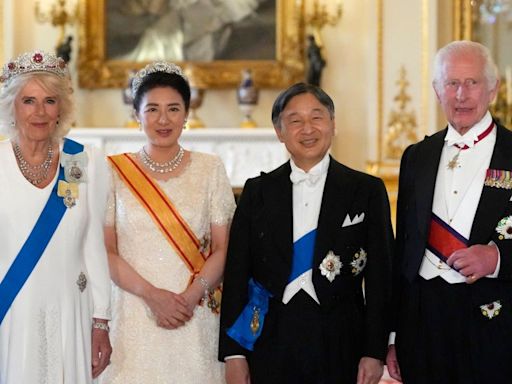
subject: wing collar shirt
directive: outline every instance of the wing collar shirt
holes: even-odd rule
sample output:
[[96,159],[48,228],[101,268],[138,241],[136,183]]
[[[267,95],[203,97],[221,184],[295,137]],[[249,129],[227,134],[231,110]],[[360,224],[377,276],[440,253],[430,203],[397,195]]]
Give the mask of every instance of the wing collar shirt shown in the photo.
[[[465,238],[469,239],[472,226],[484,184],[486,173],[490,163],[496,140],[496,129],[495,125],[488,135],[478,141],[478,136],[486,131],[492,122],[492,117],[488,111],[483,119],[470,129],[463,137],[450,125],[449,126],[440,160],[435,187],[432,211]],[[420,269],[419,274],[427,280],[439,276],[449,283],[464,283],[466,278],[443,262],[430,251],[426,249]],[[493,278],[499,269],[499,260],[495,274],[488,276]],[[465,144],[469,148],[464,148]]]
[[[291,170],[290,179],[293,184],[292,188],[293,224],[293,241],[295,242],[306,234],[317,228],[318,221],[325,183],[330,160],[328,152],[322,160],[307,172],[304,171],[295,164],[292,159],[290,160]],[[302,289],[314,300],[319,303],[312,281],[312,269],[301,274],[287,285],[284,292],[282,301],[285,305],[291,300],[294,295]]]

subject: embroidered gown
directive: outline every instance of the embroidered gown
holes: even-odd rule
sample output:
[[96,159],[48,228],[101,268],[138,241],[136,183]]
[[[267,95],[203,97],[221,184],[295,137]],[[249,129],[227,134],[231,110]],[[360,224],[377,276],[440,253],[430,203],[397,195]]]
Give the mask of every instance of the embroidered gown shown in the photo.
[[[103,223],[108,190],[108,175],[106,163],[102,155],[86,147],[88,157],[87,182],[79,184],[79,196],[75,207],[67,210],[37,265],[18,294],[0,326],[0,384],[92,384],[91,361],[91,335],[92,317],[110,318],[110,284],[107,258],[103,237]],[[5,274],[27,238],[46,203],[57,178],[45,188],[39,189],[26,180],[18,167],[10,140],[0,143],[0,280],[4,279]],[[84,291],[80,290],[77,281],[81,272],[85,274],[87,281]]]
[[[217,361],[219,316],[214,314],[205,306],[197,306],[191,320],[178,329],[168,330],[157,326],[143,300],[113,285],[113,319],[111,323],[111,339],[113,347],[112,362],[99,381],[105,384],[138,384],[142,383],[161,384],[217,384],[224,383],[223,363]],[[118,253],[140,274],[155,286],[179,293],[186,289],[190,276],[189,270],[162,234],[146,211],[119,177],[116,171],[112,171],[113,190],[109,199],[107,225],[116,225]],[[181,174],[166,181],[157,181],[158,185],[167,195],[198,238],[204,243],[209,242],[211,224],[224,225],[230,222],[234,212],[235,204],[231,188],[221,160],[215,155],[192,152],[189,163]]]

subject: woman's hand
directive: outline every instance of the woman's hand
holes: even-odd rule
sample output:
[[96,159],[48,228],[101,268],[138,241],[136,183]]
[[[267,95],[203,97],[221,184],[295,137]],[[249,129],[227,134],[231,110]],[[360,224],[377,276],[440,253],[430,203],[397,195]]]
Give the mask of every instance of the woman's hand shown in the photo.
[[92,367],[92,373],[93,379],[99,376],[104,370],[110,362],[110,357],[112,352],[112,348],[110,343],[107,322],[107,320],[98,319],[94,319],[94,322],[103,323],[107,326],[107,329],[101,329],[93,327],[92,332],[92,342],[91,349],[92,357],[91,361]]
[[144,300],[155,317],[158,326],[168,329],[175,329],[185,324],[192,316],[192,311],[189,307],[187,301],[179,295],[163,289],[153,287],[149,293],[144,298]]
[[184,291],[180,295],[186,302],[189,310],[193,312],[196,306],[198,305],[205,294],[204,288],[200,286],[196,278],[191,285]]

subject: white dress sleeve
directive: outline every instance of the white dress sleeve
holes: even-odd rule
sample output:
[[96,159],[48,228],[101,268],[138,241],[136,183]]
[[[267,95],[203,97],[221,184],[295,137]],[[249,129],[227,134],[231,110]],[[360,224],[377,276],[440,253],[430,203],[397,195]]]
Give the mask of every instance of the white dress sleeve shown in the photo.
[[94,148],[87,148],[88,156],[89,160],[88,165],[87,184],[88,192],[88,206],[89,222],[84,245],[85,259],[85,263],[88,273],[90,286],[92,290],[93,306],[93,317],[104,319],[111,319],[110,298],[111,286],[107,255],[104,240],[104,234],[103,230],[104,224],[109,182],[106,160],[102,153],[98,150]]
[[218,225],[225,225],[230,223],[231,221],[236,207],[233,192],[225,168],[220,158],[215,155],[213,163],[213,167],[210,178],[210,187],[211,191],[210,200],[211,213],[210,211],[211,224]]

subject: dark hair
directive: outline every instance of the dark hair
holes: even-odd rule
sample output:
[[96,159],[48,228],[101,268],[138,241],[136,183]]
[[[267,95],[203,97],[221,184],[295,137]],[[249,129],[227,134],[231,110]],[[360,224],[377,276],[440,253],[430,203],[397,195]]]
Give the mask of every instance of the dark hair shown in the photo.
[[190,102],[190,95],[191,93],[189,83],[181,76],[175,73],[155,72],[145,76],[135,95],[134,94],[133,105],[134,109],[138,112],[142,98],[146,93],[155,88],[166,87],[170,87],[177,91],[182,97],[185,107],[185,109],[188,113]]
[[276,99],[273,105],[271,118],[274,126],[280,129],[281,125],[280,117],[282,112],[293,97],[301,94],[308,93],[312,94],[318,101],[328,109],[331,119],[333,119],[335,110],[333,101],[329,95],[319,87],[314,85],[301,82],[302,83],[297,83],[291,86],[280,94]]

